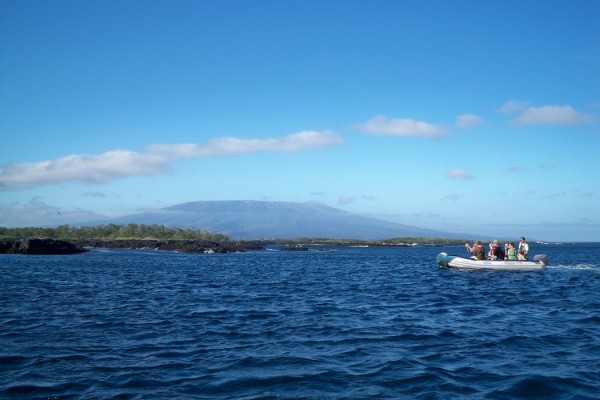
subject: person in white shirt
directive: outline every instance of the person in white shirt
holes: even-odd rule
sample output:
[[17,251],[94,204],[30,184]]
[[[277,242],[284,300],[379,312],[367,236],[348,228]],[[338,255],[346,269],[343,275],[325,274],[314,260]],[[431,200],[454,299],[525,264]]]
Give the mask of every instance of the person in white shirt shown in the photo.
[[517,255],[519,260],[527,260],[529,249],[528,243],[526,241],[525,237],[520,237],[520,240],[517,253],[519,254]]

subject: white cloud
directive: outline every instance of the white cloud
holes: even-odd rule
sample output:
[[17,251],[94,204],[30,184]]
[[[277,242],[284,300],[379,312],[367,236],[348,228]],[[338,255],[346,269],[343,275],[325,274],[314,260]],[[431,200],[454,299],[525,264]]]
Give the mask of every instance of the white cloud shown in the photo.
[[500,112],[504,114],[514,114],[522,112],[526,110],[530,105],[530,103],[528,102],[513,100],[508,100],[504,105],[499,108],[499,112]]
[[108,183],[121,178],[129,176],[155,175],[166,172],[168,168],[164,159],[153,154],[141,153],[124,150],[115,150],[97,155],[71,155],[54,160],[31,163],[10,164],[0,168],[0,190],[19,188],[25,188],[45,184],[53,184],[74,181],[99,184]]
[[440,126],[421,121],[417,121],[412,119],[390,119],[386,116],[380,115],[363,124],[356,126],[360,130],[372,134],[381,135],[417,137],[434,138],[445,136],[445,130]]
[[517,114],[510,124],[517,125],[578,125],[590,123],[595,121],[595,116],[592,114],[586,114],[578,111],[573,107],[569,105],[549,105],[538,107],[534,107],[525,102],[520,102],[512,100],[504,104],[498,111],[507,114]]
[[482,118],[476,115],[470,114],[465,114],[457,117],[456,121],[456,125],[458,128],[465,129],[471,129],[481,124],[483,120]]
[[214,139],[204,144],[160,144],[148,146],[145,150],[146,153],[156,155],[162,157],[166,160],[174,160],[184,158],[190,158],[214,156],[228,156],[238,154],[260,152],[297,152],[307,150],[314,148],[326,147],[343,143],[341,136],[334,132],[328,131],[303,131],[280,138],[258,139],[243,139],[232,137],[227,137]]
[[570,106],[552,106],[534,107],[530,107],[512,121],[513,123],[519,125],[578,125],[593,122],[594,116],[590,114],[586,114],[579,112]]
[[474,177],[464,169],[455,169],[447,172],[447,177],[453,179],[471,179]]
[[96,155],[70,155],[58,159],[33,163],[10,164],[0,167],[0,190],[24,188],[47,184],[55,184],[67,182],[80,182],[102,184],[132,176],[153,176],[166,173],[170,168],[168,163],[179,159],[215,156],[227,156],[244,153],[261,152],[294,152],[336,145],[343,143],[341,136],[334,132],[303,131],[280,138],[270,139],[242,139],[230,137],[215,139],[204,144],[163,144],[151,145],[139,152],[119,149]]

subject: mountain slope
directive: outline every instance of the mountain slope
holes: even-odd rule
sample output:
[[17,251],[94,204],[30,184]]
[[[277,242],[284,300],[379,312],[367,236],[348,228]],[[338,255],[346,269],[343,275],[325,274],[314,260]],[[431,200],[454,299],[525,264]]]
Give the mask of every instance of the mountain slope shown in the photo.
[[122,217],[108,221],[117,224],[135,223],[142,224],[159,224],[176,227],[200,229],[227,235],[234,239],[288,238],[310,237],[363,239],[370,240],[409,236],[424,237],[454,237],[458,235],[404,225],[350,213],[334,208],[315,203],[276,202],[264,201],[199,201],[179,204],[149,212]]

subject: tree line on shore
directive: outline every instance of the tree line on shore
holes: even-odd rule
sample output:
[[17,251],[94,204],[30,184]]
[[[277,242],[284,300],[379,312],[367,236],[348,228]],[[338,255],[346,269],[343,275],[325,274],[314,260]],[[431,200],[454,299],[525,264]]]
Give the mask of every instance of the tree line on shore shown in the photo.
[[45,238],[61,240],[82,240],[86,239],[103,240],[123,240],[144,239],[167,240],[199,240],[221,242],[231,240],[226,235],[193,229],[183,229],[154,224],[153,225],[135,224],[127,224],[123,225],[111,224],[106,225],[74,227],[67,225],[62,225],[55,228],[37,227],[10,228],[0,227],[0,238],[26,239],[37,238]]
[[[32,227],[12,228],[0,227],[0,238],[23,239],[44,238],[69,241],[88,240],[192,240],[220,242],[228,242],[232,240],[223,234],[194,229],[184,229],[155,224],[149,225],[132,223],[123,225],[113,224],[94,226],[75,227],[67,225],[62,225],[54,228],[46,227]],[[402,237],[380,240],[371,240],[328,238],[295,238],[263,239],[258,241],[278,244],[331,245],[383,245],[393,246],[410,244],[414,243],[432,245],[464,244],[464,240],[443,238]]]
[[388,239],[376,240],[346,239],[332,238],[305,238],[283,239],[275,239],[270,241],[274,243],[305,245],[339,245],[343,246],[348,245],[361,245],[384,246],[408,246],[413,244],[424,245],[464,245],[465,239],[443,238],[404,237],[397,237]]

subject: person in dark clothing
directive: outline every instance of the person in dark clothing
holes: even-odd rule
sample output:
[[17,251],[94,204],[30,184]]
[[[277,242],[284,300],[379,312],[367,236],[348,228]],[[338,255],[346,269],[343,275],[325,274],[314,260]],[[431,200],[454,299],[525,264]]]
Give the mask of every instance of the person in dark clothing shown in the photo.
[[505,256],[505,252],[499,244],[497,240],[496,239],[493,243],[492,250],[492,260],[504,260]]

